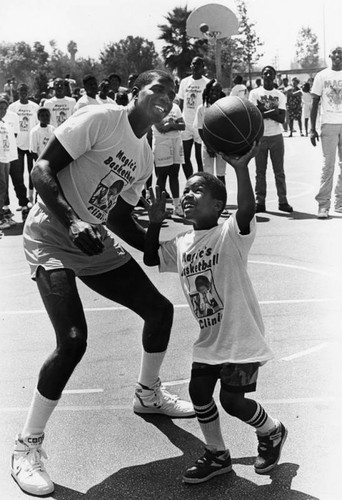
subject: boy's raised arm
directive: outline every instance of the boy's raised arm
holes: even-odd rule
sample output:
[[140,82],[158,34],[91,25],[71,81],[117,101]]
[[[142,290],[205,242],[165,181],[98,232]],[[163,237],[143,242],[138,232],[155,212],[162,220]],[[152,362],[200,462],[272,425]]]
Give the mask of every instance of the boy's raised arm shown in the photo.
[[166,192],[160,192],[160,188],[156,185],[155,194],[152,188],[149,188],[150,197],[149,201],[143,200],[144,205],[148,212],[149,220],[149,226],[145,237],[144,256],[143,260],[145,265],[150,266],[155,266],[160,264],[160,261],[158,251],[160,245],[159,238],[161,226],[163,221],[167,217],[166,204]]

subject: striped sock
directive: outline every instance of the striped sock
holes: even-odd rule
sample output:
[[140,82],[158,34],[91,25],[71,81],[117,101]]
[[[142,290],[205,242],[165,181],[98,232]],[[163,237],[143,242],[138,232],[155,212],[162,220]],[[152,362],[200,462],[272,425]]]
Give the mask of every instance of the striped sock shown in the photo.
[[277,421],[268,415],[262,406],[258,403],[256,403],[257,409],[254,415],[250,420],[246,421],[246,423],[252,426],[256,429],[257,434],[267,434],[271,432],[277,426]]
[[222,451],[226,450],[225,444],[222,436],[220,424],[220,420],[218,410],[214,400],[212,400],[208,405],[202,406],[194,406],[197,418],[206,442],[207,448],[213,451]]

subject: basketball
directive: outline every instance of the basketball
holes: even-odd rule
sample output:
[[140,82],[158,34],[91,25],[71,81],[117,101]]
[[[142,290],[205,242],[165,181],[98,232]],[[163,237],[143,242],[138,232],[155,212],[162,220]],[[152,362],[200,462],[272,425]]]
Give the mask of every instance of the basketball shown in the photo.
[[264,123],[262,115],[258,108],[249,101],[236,96],[227,96],[218,100],[205,110],[203,128],[203,134],[205,143],[213,150],[218,153],[222,152],[227,155],[234,155],[241,156],[247,153],[251,148],[254,142],[259,140],[262,137],[264,129]]

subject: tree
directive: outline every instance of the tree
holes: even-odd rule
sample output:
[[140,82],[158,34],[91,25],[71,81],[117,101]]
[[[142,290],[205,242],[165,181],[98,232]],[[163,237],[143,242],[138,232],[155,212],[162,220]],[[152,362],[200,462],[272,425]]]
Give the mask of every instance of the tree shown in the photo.
[[310,27],[304,27],[302,26],[298,34],[296,45],[296,54],[297,60],[300,65],[303,69],[310,69],[318,67],[319,63],[319,45],[317,36]]
[[130,73],[140,73],[158,66],[158,55],[155,49],[154,43],[144,38],[138,36],[138,37],[129,36],[125,39],[121,39],[118,43],[109,43],[100,54],[100,61],[106,73],[114,72],[120,75],[123,82],[126,82]]
[[67,48],[67,49],[70,55],[70,60],[71,58],[72,63],[75,63],[75,57],[78,50],[77,47],[77,43],[72,40],[68,43]]
[[204,55],[206,51],[207,42],[202,40],[196,40],[188,38],[186,28],[186,23],[188,16],[192,13],[185,7],[178,7],[175,8],[165,16],[168,24],[157,25],[161,32],[158,39],[166,41],[166,44],[161,51],[166,67],[171,71],[176,71],[179,78],[181,79],[187,76],[191,61],[196,55]]
[[249,83],[251,86],[251,74],[253,67],[258,61],[262,57],[263,53],[258,52],[258,49],[264,44],[257,35],[255,28],[255,23],[252,23],[249,19],[246,4],[244,0],[237,0],[237,7],[240,24],[239,25],[239,36],[236,40],[234,57],[235,61],[239,66],[240,71],[248,72],[249,76]]

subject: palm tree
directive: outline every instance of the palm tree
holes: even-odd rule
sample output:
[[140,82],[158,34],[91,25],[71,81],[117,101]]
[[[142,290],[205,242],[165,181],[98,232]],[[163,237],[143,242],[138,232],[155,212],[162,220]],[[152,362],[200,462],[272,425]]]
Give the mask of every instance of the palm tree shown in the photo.
[[162,49],[162,56],[166,66],[172,71],[176,71],[179,78],[181,79],[187,76],[192,58],[197,55],[202,54],[205,50],[206,43],[201,40],[193,41],[187,37],[186,26],[187,19],[191,12],[186,7],[178,7],[175,8],[165,16],[168,24],[157,25],[161,31],[161,35],[157,38],[163,40],[167,43]]

